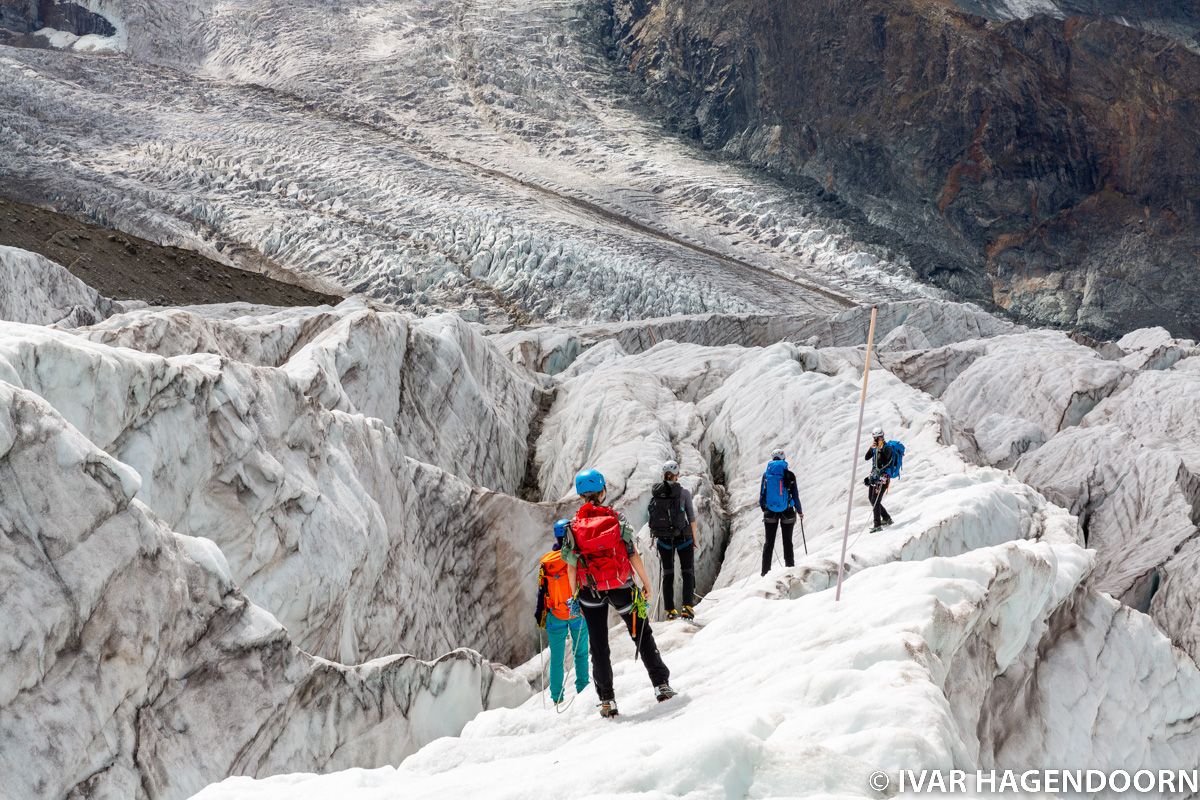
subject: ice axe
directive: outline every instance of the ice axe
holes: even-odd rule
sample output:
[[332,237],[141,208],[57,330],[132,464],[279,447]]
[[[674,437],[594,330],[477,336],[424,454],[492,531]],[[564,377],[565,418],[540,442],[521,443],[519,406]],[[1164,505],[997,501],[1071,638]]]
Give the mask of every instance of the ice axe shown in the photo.
[[803,519],[802,513],[799,518],[802,536],[802,543],[804,547],[804,551],[806,555],[808,554],[805,535]]

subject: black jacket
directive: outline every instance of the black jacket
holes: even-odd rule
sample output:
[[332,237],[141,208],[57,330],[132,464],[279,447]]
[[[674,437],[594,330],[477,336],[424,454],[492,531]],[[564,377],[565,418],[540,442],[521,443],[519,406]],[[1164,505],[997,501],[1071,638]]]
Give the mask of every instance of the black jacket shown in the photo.
[[896,462],[896,457],[891,446],[885,443],[876,455],[876,449],[873,445],[866,452],[864,460],[873,461],[872,468],[872,478],[881,476],[891,478]]

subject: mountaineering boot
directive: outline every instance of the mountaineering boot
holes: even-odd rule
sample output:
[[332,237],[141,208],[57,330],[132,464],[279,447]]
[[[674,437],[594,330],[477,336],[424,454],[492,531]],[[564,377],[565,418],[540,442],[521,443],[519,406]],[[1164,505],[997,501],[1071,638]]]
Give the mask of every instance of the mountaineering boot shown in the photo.
[[883,519],[882,527],[886,527],[891,525],[893,524],[893,520],[889,517],[884,520]]
[[689,605],[684,605],[682,611],[680,615],[683,619],[690,620],[694,620],[695,616],[693,606]]
[[608,718],[618,716],[619,712],[615,700],[606,700],[600,702],[599,707],[601,717]]
[[666,620],[674,620],[679,619],[681,615],[676,609],[671,609],[666,612]]
[[677,692],[664,682],[663,684],[656,685],[655,690],[655,695],[658,702],[663,702],[677,695]]
[[877,525],[871,528],[870,528],[869,532],[872,533],[880,532],[882,530],[883,526],[884,525]]

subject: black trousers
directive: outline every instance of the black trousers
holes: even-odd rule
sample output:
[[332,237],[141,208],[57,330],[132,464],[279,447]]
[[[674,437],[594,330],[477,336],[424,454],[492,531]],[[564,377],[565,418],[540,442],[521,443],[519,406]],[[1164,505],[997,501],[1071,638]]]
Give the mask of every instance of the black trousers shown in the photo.
[[784,560],[785,566],[790,567],[794,566],[794,556],[792,536],[796,521],[796,513],[790,510],[786,512],[778,512],[764,511],[765,538],[762,559],[762,567],[761,574],[765,576],[771,567],[777,529],[782,528],[782,537]]
[[878,527],[885,523],[890,524],[892,521],[890,515],[882,504],[882,500],[888,489],[889,482],[885,481],[876,484],[868,484],[868,497],[872,505],[874,526]]
[[579,602],[588,630],[594,684],[600,701],[614,699],[613,674],[608,633],[608,606],[612,606],[623,620],[649,676],[652,685],[656,686],[668,682],[670,673],[659,652],[648,619],[636,618],[633,606],[633,591],[631,587],[600,591],[586,587],[579,590]]
[[677,553],[682,576],[682,605],[687,606],[694,606],[695,582],[695,572],[694,568],[695,550],[694,543],[690,541],[677,547],[669,541],[657,540],[657,546],[662,564],[662,597],[664,610],[670,611],[675,609],[674,596],[675,564],[675,556]]

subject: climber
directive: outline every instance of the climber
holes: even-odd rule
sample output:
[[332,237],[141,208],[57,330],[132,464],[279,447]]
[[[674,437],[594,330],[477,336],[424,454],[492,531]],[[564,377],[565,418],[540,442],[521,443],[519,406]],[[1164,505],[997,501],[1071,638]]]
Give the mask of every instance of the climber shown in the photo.
[[580,694],[589,682],[588,659],[588,631],[580,612],[567,575],[568,568],[562,557],[561,550],[570,524],[570,520],[560,519],[554,525],[555,543],[552,550],[541,557],[538,581],[538,592],[535,613],[538,626],[546,630],[550,652],[550,667],[549,682],[552,701],[557,705],[564,700],[564,660],[568,635],[572,642],[576,692]]
[[892,480],[899,477],[905,447],[898,441],[885,441],[883,428],[876,426],[872,432],[872,445],[867,451],[864,460],[872,461],[872,472],[864,481],[868,488],[868,497],[872,505],[874,525],[870,532],[877,532],[894,523],[882,502]]
[[765,535],[761,574],[765,576],[771,568],[776,531],[781,526],[785,567],[794,567],[792,535],[797,518],[803,519],[802,507],[799,499],[795,474],[789,470],[783,449],[774,449],[763,475],[760,490],[760,508],[763,512]]
[[[622,515],[605,505],[606,483],[602,474],[592,468],[581,472],[575,477],[575,489],[584,501],[570,525],[562,551],[563,560],[568,564],[568,580],[581,608],[589,634],[594,683],[602,717],[617,716],[608,635],[608,605],[612,606],[624,622],[650,678],[658,702],[668,700],[676,694],[669,684],[669,671],[658,650],[646,613],[651,594],[642,558],[634,546],[633,530]],[[635,573],[641,584],[641,589],[632,581]]]
[[[662,598],[667,620],[681,618],[694,619],[695,572],[694,567],[698,528],[691,492],[678,484],[679,466],[673,459],[662,464],[663,480],[652,488],[652,496],[648,506],[649,528],[657,546],[662,565]],[[676,611],[674,599],[675,559],[677,553],[683,582],[681,611]]]

